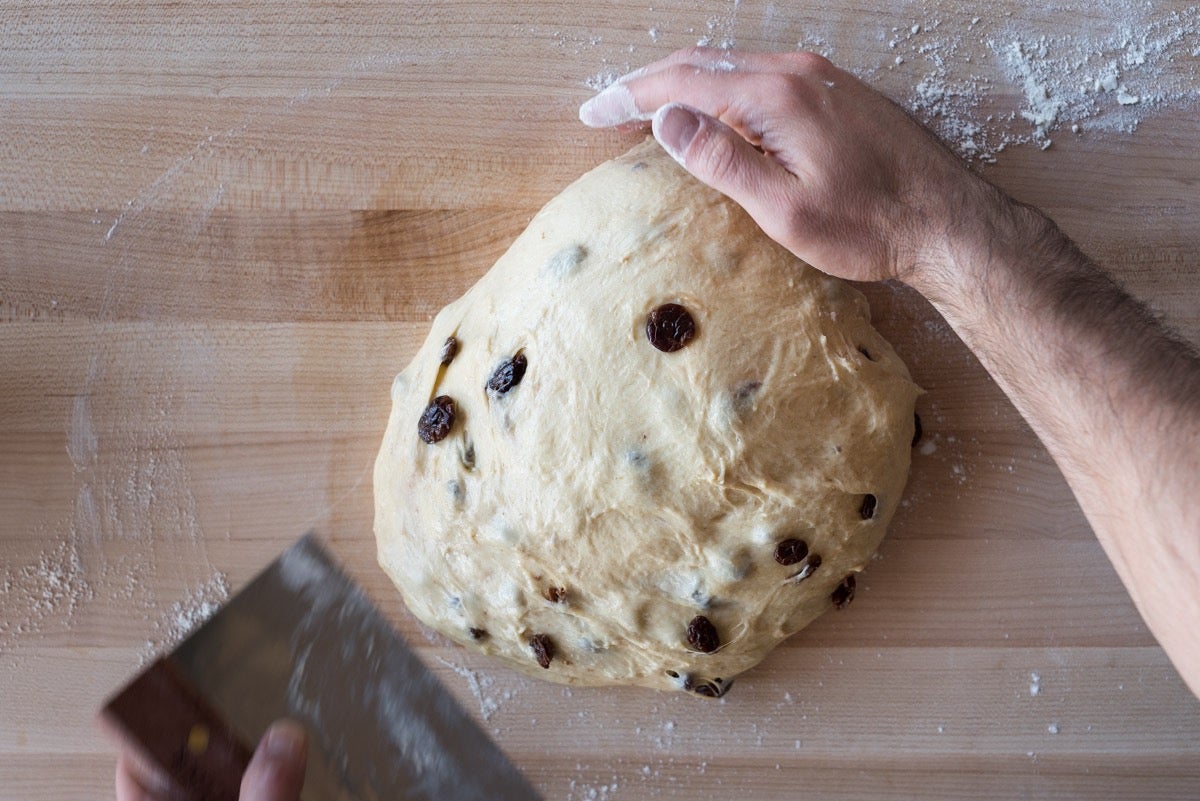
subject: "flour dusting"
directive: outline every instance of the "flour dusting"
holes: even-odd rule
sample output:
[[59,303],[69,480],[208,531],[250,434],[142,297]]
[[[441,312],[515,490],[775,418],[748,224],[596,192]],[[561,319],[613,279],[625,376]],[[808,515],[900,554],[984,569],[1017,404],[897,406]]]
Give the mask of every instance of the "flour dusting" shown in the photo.
[[485,721],[490,721],[504,703],[512,699],[515,693],[511,688],[497,688],[495,676],[483,671],[476,671],[441,657],[436,657],[437,661],[450,669],[456,674],[466,680],[468,687],[478,703],[480,716]]
[[[645,36],[632,37],[629,43],[575,35],[575,56],[594,48],[604,68],[583,80],[590,89],[600,91],[625,72],[689,44],[728,49],[780,49],[781,45],[820,53],[892,95],[968,160],[992,164],[1004,150],[1020,144],[1048,150],[1061,135],[1084,136],[1098,132],[1132,134],[1148,117],[1173,109],[1191,109],[1200,104],[1200,5],[1166,9],[1150,3],[1107,2],[1055,6],[1052,17],[1044,5],[1031,3],[1002,13],[989,6],[984,14],[956,12],[957,6],[924,1],[890,12],[882,8],[854,30],[826,28],[775,4],[744,4],[737,0],[720,13],[701,16],[686,25],[687,13],[657,19],[649,7],[651,51],[636,59]],[[749,26],[749,15],[759,15],[760,41],[739,41],[738,25]],[[620,60],[607,54],[620,47]]]
[[741,0],[733,0],[727,12],[720,15],[708,18],[705,22],[705,32],[696,42],[697,46],[714,47],[727,50],[737,47],[736,31]]
[[[906,104],[965,158],[991,163],[1006,148],[1027,143],[1047,150],[1060,132],[1076,135],[1091,131],[1132,133],[1147,116],[1171,108],[1193,108],[1197,103],[1200,71],[1188,51],[1200,32],[1200,7],[1163,11],[1144,4],[1112,3],[1102,10],[1108,19],[1100,21],[1081,15],[1080,24],[1068,31],[1017,16],[935,18],[889,39],[887,49],[900,52],[885,69],[894,70],[907,63],[903,73],[916,78]],[[876,65],[861,63],[845,65],[869,79],[880,77],[881,69]]]
[[152,634],[146,642],[141,656],[143,664],[151,660],[154,656],[171,649],[217,612],[230,595],[230,585],[225,572],[215,571],[206,581],[186,591],[182,598],[173,602],[152,626]]
[[613,801],[620,786],[618,777],[614,775],[608,782],[593,783],[573,778],[568,781],[568,788],[567,801]]
[[48,625],[53,624],[67,628],[77,609],[94,596],[94,589],[85,576],[79,550],[71,540],[62,540],[41,551],[36,560],[26,565],[4,565],[0,579],[0,653],[10,652],[19,638],[40,632]]

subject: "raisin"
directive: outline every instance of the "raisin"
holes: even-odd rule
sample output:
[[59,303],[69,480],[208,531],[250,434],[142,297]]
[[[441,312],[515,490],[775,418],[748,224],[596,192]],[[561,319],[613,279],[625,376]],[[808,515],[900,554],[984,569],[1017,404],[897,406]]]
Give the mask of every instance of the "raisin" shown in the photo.
[[672,670],[667,670],[665,674],[674,679],[678,679],[679,675],[676,671]]
[[875,361],[875,360],[870,353],[866,348],[862,346],[858,346],[857,349],[860,353],[870,361]]
[[449,434],[455,420],[455,403],[453,399],[443,395],[435,398],[425,409],[418,422],[418,433],[421,439],[428,444],[439,442]]
[[665,352],[674,352],[686,346],[696,335],[696,326],[691,314],[681,305],[669,303],[652,310],[647,317],[645,329],[647,338],[656,349]]
[[544,669],[548,669],[555,654],[555,650],[553,642],[549,636],[544,634],[538,634],[532,636],[528,642],[540,667]]
[[802,540],[794,538],[789,538],[778,543],[774,553],[774,557],[777,562],[782,565],[792,565],[797,563],[804,559],[808,553],[808,545]]
[[705,653],[711,653],[717,650],[720,644],[719,636],[713,624],[705,616],[696,616],[689,623],[686,630],[686,638],[688,643],[693,649]]
[[450,336],[445,340],[440,353],[440,363],[444,366],[449,365],[456,355],[458,351],[459,343],[455,336]]
[[552,603],[566,603],[567,599],[567,592],[566,588],[552,586],[547,588],[544,594],[545,598]]
[[713,697],[718,698],[723,696],[733,684],[732,680],[727,683],[718,678],[711,681],[696,678],[689,674],[684,676],[683,689],[704,697]]
[[831,600],[837,610],[844,609],[853,599],[855,594],[856,582],[855,576],[853,574],[846,577],[831,594]]
[[869,520],[873,518],[876,510],[877,500],[873,494],[866,494],[863,498],[859,511],[860,515],[863,520]]
[[921,421],[919,414],[914,413],[914,433],[911,444],[914,448],[921,439],[923,431]]
[[485,629],[472,627],[469,629],[469,633],[473,640],[481,640],[487,637],[488,633]]
[[491,393],[497,395],[505,394],[521,382],[527,368],[527,358],[519,352],[509,360],[498,366],[487,382],[487,390]]

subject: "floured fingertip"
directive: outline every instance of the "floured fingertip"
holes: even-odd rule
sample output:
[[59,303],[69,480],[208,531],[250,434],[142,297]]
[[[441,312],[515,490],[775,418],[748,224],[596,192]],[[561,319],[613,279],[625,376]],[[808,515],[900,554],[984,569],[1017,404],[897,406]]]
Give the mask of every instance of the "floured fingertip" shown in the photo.
[[626,86],[618,82],[613,84],[589,100],[582,104],[579,110],[579,118],[587,127],[604,128],[637,121],[642,122],[652,119],[653,113],[642,112],[638,107],[632,94]]

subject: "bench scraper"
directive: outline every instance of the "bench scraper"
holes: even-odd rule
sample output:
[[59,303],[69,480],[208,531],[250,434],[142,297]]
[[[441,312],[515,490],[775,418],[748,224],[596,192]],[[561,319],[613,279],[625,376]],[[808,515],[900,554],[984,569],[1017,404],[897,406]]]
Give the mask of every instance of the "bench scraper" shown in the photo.
[[100,713],[101,720],[134,755],[138,772],[172,798],[191,801],[237,801],[238,787],[254,744],[273,720],[285,716],[302,721],[309,732],[309,759],[302,798],[306,801],[434,801],[542,801],[537,793],[403,641],[364,594],[337,565],[311,533],[294,544],[170,654],[158,660],[110,699]]

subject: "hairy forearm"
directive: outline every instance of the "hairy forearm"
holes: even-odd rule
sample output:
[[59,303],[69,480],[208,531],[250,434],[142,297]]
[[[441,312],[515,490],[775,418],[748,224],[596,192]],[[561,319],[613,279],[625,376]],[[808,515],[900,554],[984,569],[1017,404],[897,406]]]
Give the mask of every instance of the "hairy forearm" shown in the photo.
[[1060,466],[1095,532],[1146,621],[1194,692],[1200,695],[1200,503],[1195,496],[1200,486],[1200,361],[1192,348],[1166,331],[1152,315],[1091,262],[1042,214],[1009,200],[987,185],[975,184],[962,190],[975,195],[964,208],[985,208],[991,213],[956,218],[909,280],[933,302],[1011,398]]

